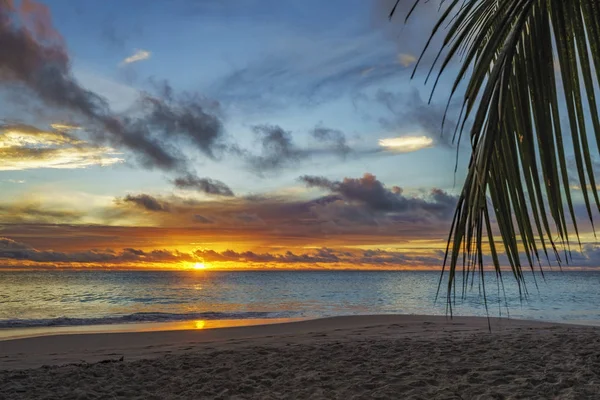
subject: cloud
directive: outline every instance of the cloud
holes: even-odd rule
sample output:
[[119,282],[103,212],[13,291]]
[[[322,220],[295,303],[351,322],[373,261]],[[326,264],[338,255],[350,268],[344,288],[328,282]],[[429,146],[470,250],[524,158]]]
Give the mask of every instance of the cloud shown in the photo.
[[[81,87],[74,79],[70,70],[70,61],[59,34],[53,30],[47,9],[45,13],[35,13],[26,15],[22,22],[29,21],[29,23],[18,24],[11,12],[11,7],[2,7],[0,11],[0,17],[4,22],[0,28],[0,40],[8,55],[0,60],[1,77],[4,81],[24,84],[36,94],[46,105],[58,107],[76,112],[93,123],[97,124],[99,129],[108,133],[115,144],[121,144],[141,152],[150,160],[164,166],[174,166],[178,161],[164,151],[160,144],[139,132],[127,130],[121,121],[111,114],[106,101],[97,95]],[[37,25],[46,27],[41,32],[36,29]]]
[[141,194],[137,195],[128,195],[121,200],[125,203],[130,203],[142,208],[148,211],[155,212],[168,212],[169,208],[168,204],[160,201],[154,197],[146,194]]
[[84,168],[97,165],[104,166],[116,164],[124,161],[120,154],[111,148],[94,146],[68,135],[65,131],[64,125],[55,125],[63,130],[45,131],[31,126],[20,124],[10,124],[0,125],[0,157],[2,161],[0,165],[0,170],[20,170],[44,168],[67,169]]
[[177,227],[210,225],[211,232],[217,237],[220,231],[228,238],[235,231],[252,236],[257,240],[277,237],[279,241],[291,240],[311,242],[327,238],[336,240],[355,235],[356,240],[371,242],[386,237],[394,237],[399,240],[405,234],[410,238],[445,236],[456,204],[456,197],[440,189],[433,189],[425,195],[407,196],[401,187],[387,187],[370,173],[360,178],[346,178],[340,181],[335,181],[322,177],[304,176],[299,179],[308,186],[321,189],[329,193],[305,201],[282,195],[263,195],[259,201],[244,197],[215,201],[172,196],[165,198],[157,198],[150,195],[135,195],[135,207],[126,207],[128,203],[119,198],[114,203],[117,208],[126,211],[129,219],[135,218],[136,212],[141,212],[147,224]]
[[217,115],[220,111],[220,104],[198,95],[194,93],[184,92],[177,95],[167,81],[154,83],[158,95],[144,94],[138,106],[146,116],[141,122],[145,124],[148,130],[159,134],[166,139],[177,137],[186,140],[203,153],[214,160],[216,150],[224,150],[224,145],[219,142],[223,134],[223,123]]
[[75,79],[70,68],[71,63],[62,39],[53,27],[48,8],[28,0],[27,5],[17,16],[11,2],[0,8],[0,19],[5,22],[0,26],[0,42],[7,56],[0,59],[0,80],[6,83],[23,85],[31,91],[36,100],[43,102],[45,106],[62,109],[76,114],[94,141],[116,147],[123,147],[132,151],[144,167],[158,168],[168,171],[188,171],[187,159],[176,147],[177,142],[174,138],[189,142],[209,156],[213,155],[211,146],[216,145],[216,138],[221,135],[221,125],[217,117],[204,107],[205,101],[197,96],[190,94],[175,96],[170,88],[157,96],[144,95],[134,115],[118,115],[113,112],[104,98],[93,92],[82,87]]
[[[359,268],[420,269],[439,268],[444,258],[444,249],[419,247],[413,248],[384,249],[376,247],[371,249],[360,249],[346,246],[291,250],[280,247],[267,251],[195,248],[184,251],[157,248],[149,249],[130,247],[122,242],[111,244],[119,247],[101,249],[90,248],[89,237],[83,243],[89,247],[81,249],[59,249],[47,244],[42,248],[3,235],[0,239],[0,257],[3,261],[0,268],[6,268],[37,266],[88,267],[92,266],[113,267],[117,268],[121,266],[139,268],[150,266],[165,268],[174,266],[181,267],[200,261],[208,263],[213,267],[238,268],[315,268]],[[571,251],[572,256],[568,268],[597,269],[600,258],[600,247],[596,244],[585,244],[580,251]],[[500,261],[505,267],[508,263],[507,259],[502,255]],[[485,255],[485,263],[489,265],[491,261],[489,255]],[[127,235],[136,232],[132,229],[123,233]],[[90,227],[94,229],[106,229],[106,227]],[[51,227],[59,232],[62,227]],[[156,232],[162,236],[166,232]],[[147,237],[143,236],[146,246]]]
[[450,215],[455,206],[456,198],[439,189],[432,189],[430,200],[422,198],[404,196],[401,187],[393,187],[389,189],[372,174],[367,173],[361,178],[345,178],[341,181],[332,181],[324,177],[312,176],[303,176],[299,179],[308,186],[327,190],[349,201],[355,201],[364,205],[373,211],[392,212],[409,212],[414,213],[418,211],[444,216]]
[[243,157],[249,166],[250,170],[261,176],[270,173],[274,173],[284,169],[296,166],[302,162],[317,157],[327,157],[331,156],[344,159],[353,152],[352,148],[348,145],[346,137],[342,131],[318,125],[308,133],[315,142],[301,147],[295,143],[293,134],[278,125],[254,125],[252,129],[256,137],[260,153],[258,154],[236,148],[232,151]]
[[357,262],[363,264],[381,266],[387,266],[398,265],[415,267],[422,266],[438,266],[442,264],[445,253],[441,250],[436,250],[423,254],[414,255],[408,252],[394,251],[389,251],[378,249],[371,250],[364,250],[361,255],[357,258]]
[[[400,152],[415,151],[431,147],[436,147],[457,150],[454,141],[455,137],[456,121],[451,117],[459,108],[459,103],[452,101],[446,111],[446,106],[435,103],[429,104],[423,100],[418,90],[412,90],[407,93],[378,89],[374,95],[364,93],[360,93],[353,98],[353,103],[355,110],[361,112],[367,119],[377,121],[388,137],[380,139],[381,150]],[[468,121],[465,130],[469,130]],[[372,107],[379,104],[380,108]]]
[[306,158],[309,155],[297,148],[293,142],[291,132],[283,130],[280,126],[274,125],[260,125],[252,127],[261,149],[261,155],[248,155],[248,161],[252,169],[259,173],[277,170],[296,164],[301,160]]
[[[43,199],[33,204],[28,195],[9,203],[0,203],[1,235],[16,238],[20,235],[28,242],[37,236],[35,245],[54,243],[61,237],[68,246],[87,246],[93,242],[97,248],[127,242],[131,248],[148,242],[160,246],[165,237],[172,238],[172,243],[188,244],[192,242],[231,243],[249,245],[257,246],[288,245],[290,250],[300,247],[368,245],[386,243],[405,243],[412,240],[443,240],[447,234],[456,200],[454,196],[440,189],[410,195],[400,187],[385,184],[369,173],[361,177],[336,180],[316,176],[302,177],[302,182],[319,190],[304,192],[301,197],[288,192],[236,197],[201,197],[193,191],[183,191],[176,194],[133,193],[112,199],[103,197],[96,200],[68,195],[51,200]],[[87,225],[81,227],[71,226],[75,223]],[[70,225],[62,228],[58,224]]]
[[221,252],[217,252],[213,250],[197,250],[193,254],[207,262],[218,262],[259,263],[281,263],[290,264],[303,263],[307,264],[322,263],[337,263],[342,260],[335,255],[331,249],[322,249],[312,254],[295,254],[291,251],[287,251],[283,254],[257,253],[251,251],[239,252],[228,250]]
[[82,127],[75,125],[68,124],[66,123],[54,123],[50,124],[51,128],[59,132],[63,132],[67,133],[76,130],[78,130]]
[[47,251],[35,249],[27,244],[4,237],[0,237],[0,259],[7,259],[23,261],[31,261],[41,263],[120,263],[158,263],[181,262],[190,262],[195,259],[187,254],[175,251],[161,250],[146,251],[130,248],[126,248],[119,252],[108,250],[91,250],[76,252]]
[[83,218],[85,213],[65,207],[54,207],[47,205],[42,205],[31,199],[24,199],[12,204],[0,204],[0,219],[3,223],[26,224],[32,224],[79,223]]
[[413,64],[417,61],[417,59],[414,55],[410,54],[400,53],[398,56],[398,61],[402,66],[407,67],[411,66]]
[[72,251],[40,250],[28,244],[5,237],[0,237],[0,259],[21,263],[26,262],[45,265],[80,265],[117,266],[122,265],[138,267],[148,264],[157,264],[163,267],[173,264],[192,263],[201,260],[218,267],[219,263],[244,268],[264,268],[268,266],[291,266],[309,268],[323,266],[330,266],[346,268],[359,267],[389,267],[402,268],[429,267],[438,265],[441,261],[444,252],[438,251],[422,254],[406,252],[379,250],[358,250],[342,248],[337,249],[324,247],[299,253],[288,250],[276,253],[272,252],[238,251],[231,250],[217,251],[209,249],[198,249],[188,252],[175,251],[163,249],[147,250],[126,247],[120,250],[106,249],[102,250],[92,249]]
[[[398,129],[417,128],[434,141],[435,145],[438,145],[450,148],[452,142],[454,129],[457,123],[450,119],[444,121],[445,107],[435,104],[428,104],[422,100],[420,93],[416,89],[407,94],[395,93],[381,89],[375,94],[375,101],[385,107],[391,115],[380,117],[379,121],[383,128],[393,131],[397,131]],[[442,131],[442,121],[444,124],[444,131]]]
[[345,158],[352,150],[347,143],[346,136],[342,131],[321,126],[318,126],[312,130],[311,135],[320,142],[332,146],[332,150],[339,155]]
[[233,197],[234,195],[233,191],[224,183],[220,181],[207,178],[199,178],[189,174],[182,177],[176,178],[173,182],[176,187],[180,189],[192,189],[205,194],[212,195],[229,197]]
[[429,137],[425,136],[403,136],[403,137],[380,139],[379,141],[379,145],[384,148],[391,151],[395,152],[402,153],[412,152],[427,148],[432,147],[434,140]]
[[124,59],[121,63],[121,65],[126,65],[137,62],[149,59],[151,56],[151,52],[150,52],[146,50],[139,49],[134,52],[134,54]]

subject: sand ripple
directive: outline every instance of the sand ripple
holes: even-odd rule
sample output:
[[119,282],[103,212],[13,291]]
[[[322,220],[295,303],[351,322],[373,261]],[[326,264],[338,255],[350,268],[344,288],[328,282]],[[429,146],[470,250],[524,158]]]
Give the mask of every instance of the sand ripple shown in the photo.
[[354,329],[332,332],[312,332],[300,341],[288,336],[260,342],[250,340],[232,347],[200,347],[189,353],[168,355],[146,360],[56,366],[25,370],[0,372],[0,399],[322,399],[600,399],[600,336],[597,330],[589,328],[532,328],[492,334],[485,332],[420,336],[393,335],[396,328],[379,326],[378,329]]

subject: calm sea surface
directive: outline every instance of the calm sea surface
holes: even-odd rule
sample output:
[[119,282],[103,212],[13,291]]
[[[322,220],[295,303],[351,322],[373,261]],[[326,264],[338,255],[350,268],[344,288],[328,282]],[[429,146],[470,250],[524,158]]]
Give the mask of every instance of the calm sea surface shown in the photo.
[[[0,328],[89,325],[192,320],[247,319],[321,317],[325,316],[392,313],[442,315],[446,313],[445,297],[434,304],[439,272],[361,272],[355,271],[333,272],[217,272],[213,271],[157,272],[54,271],[50,272],[0,272]],[[486,281],[490,316],[506,315],[506,304],[511,317],[566,322],[576,322],[600,324],[600,272],[548,272],[545,281],[537,274],[538,290],[531,275],[528,276],[529,297],[521,302],[517,286],[509,275],[505,279],[506,296],[500,295],[492,273]],[[457,302],[453,314],[485,316],[486,310],[476,281],[466,300]]]

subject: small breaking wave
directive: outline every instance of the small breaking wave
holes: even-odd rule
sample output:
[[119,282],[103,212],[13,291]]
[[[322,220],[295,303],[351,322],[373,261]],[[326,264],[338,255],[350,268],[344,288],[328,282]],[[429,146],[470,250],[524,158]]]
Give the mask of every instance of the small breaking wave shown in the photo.
[[295,312],[231,312],[233,313],[219,312],[181,313],[141,312],[126,315],[89,318],[78,318],[62,317],[46,319],[16,319],[0,320],[0,329],[18,328],[39,327],[78,326],[120,324],[146,322],[165,322],[195,320],[225,320],[258,319],[289,318],[302,316]]

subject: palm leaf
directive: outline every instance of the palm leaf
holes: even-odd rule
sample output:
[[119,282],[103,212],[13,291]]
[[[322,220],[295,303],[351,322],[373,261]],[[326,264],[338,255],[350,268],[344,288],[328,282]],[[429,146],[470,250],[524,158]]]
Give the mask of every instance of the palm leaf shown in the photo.
[[[444,26],[448,26],[444,39],[427,78],[437,69],[434,92],[441,75],[459,62],[449,101],[464,87],[463,106],[457,127],[459,141],[469,120],[472,152],[465,181],[451,227],[442,274],[448,273],[447,300],[451,308],[458,273],[463,272],[463,296],[470,278],[478,272],[483,286],[485,260],[489,258],[498,277],[503,277],[499,254],[503,251],[520,290],[525,289],[525,269],[533,270],[542,260],[568,262],[573,232],[581,246],[567,159],[573,157],[585,210],[592,226],[594,210],[600,209],[600,204],[592,162],[600,152],[600,117],[596,97],[600,80],[600,0],[440,0],[444,8],[424,49],[423,55]],[[410,14],[422,0],[416,0]],[[397,2],[389,17],[396,12]]]

